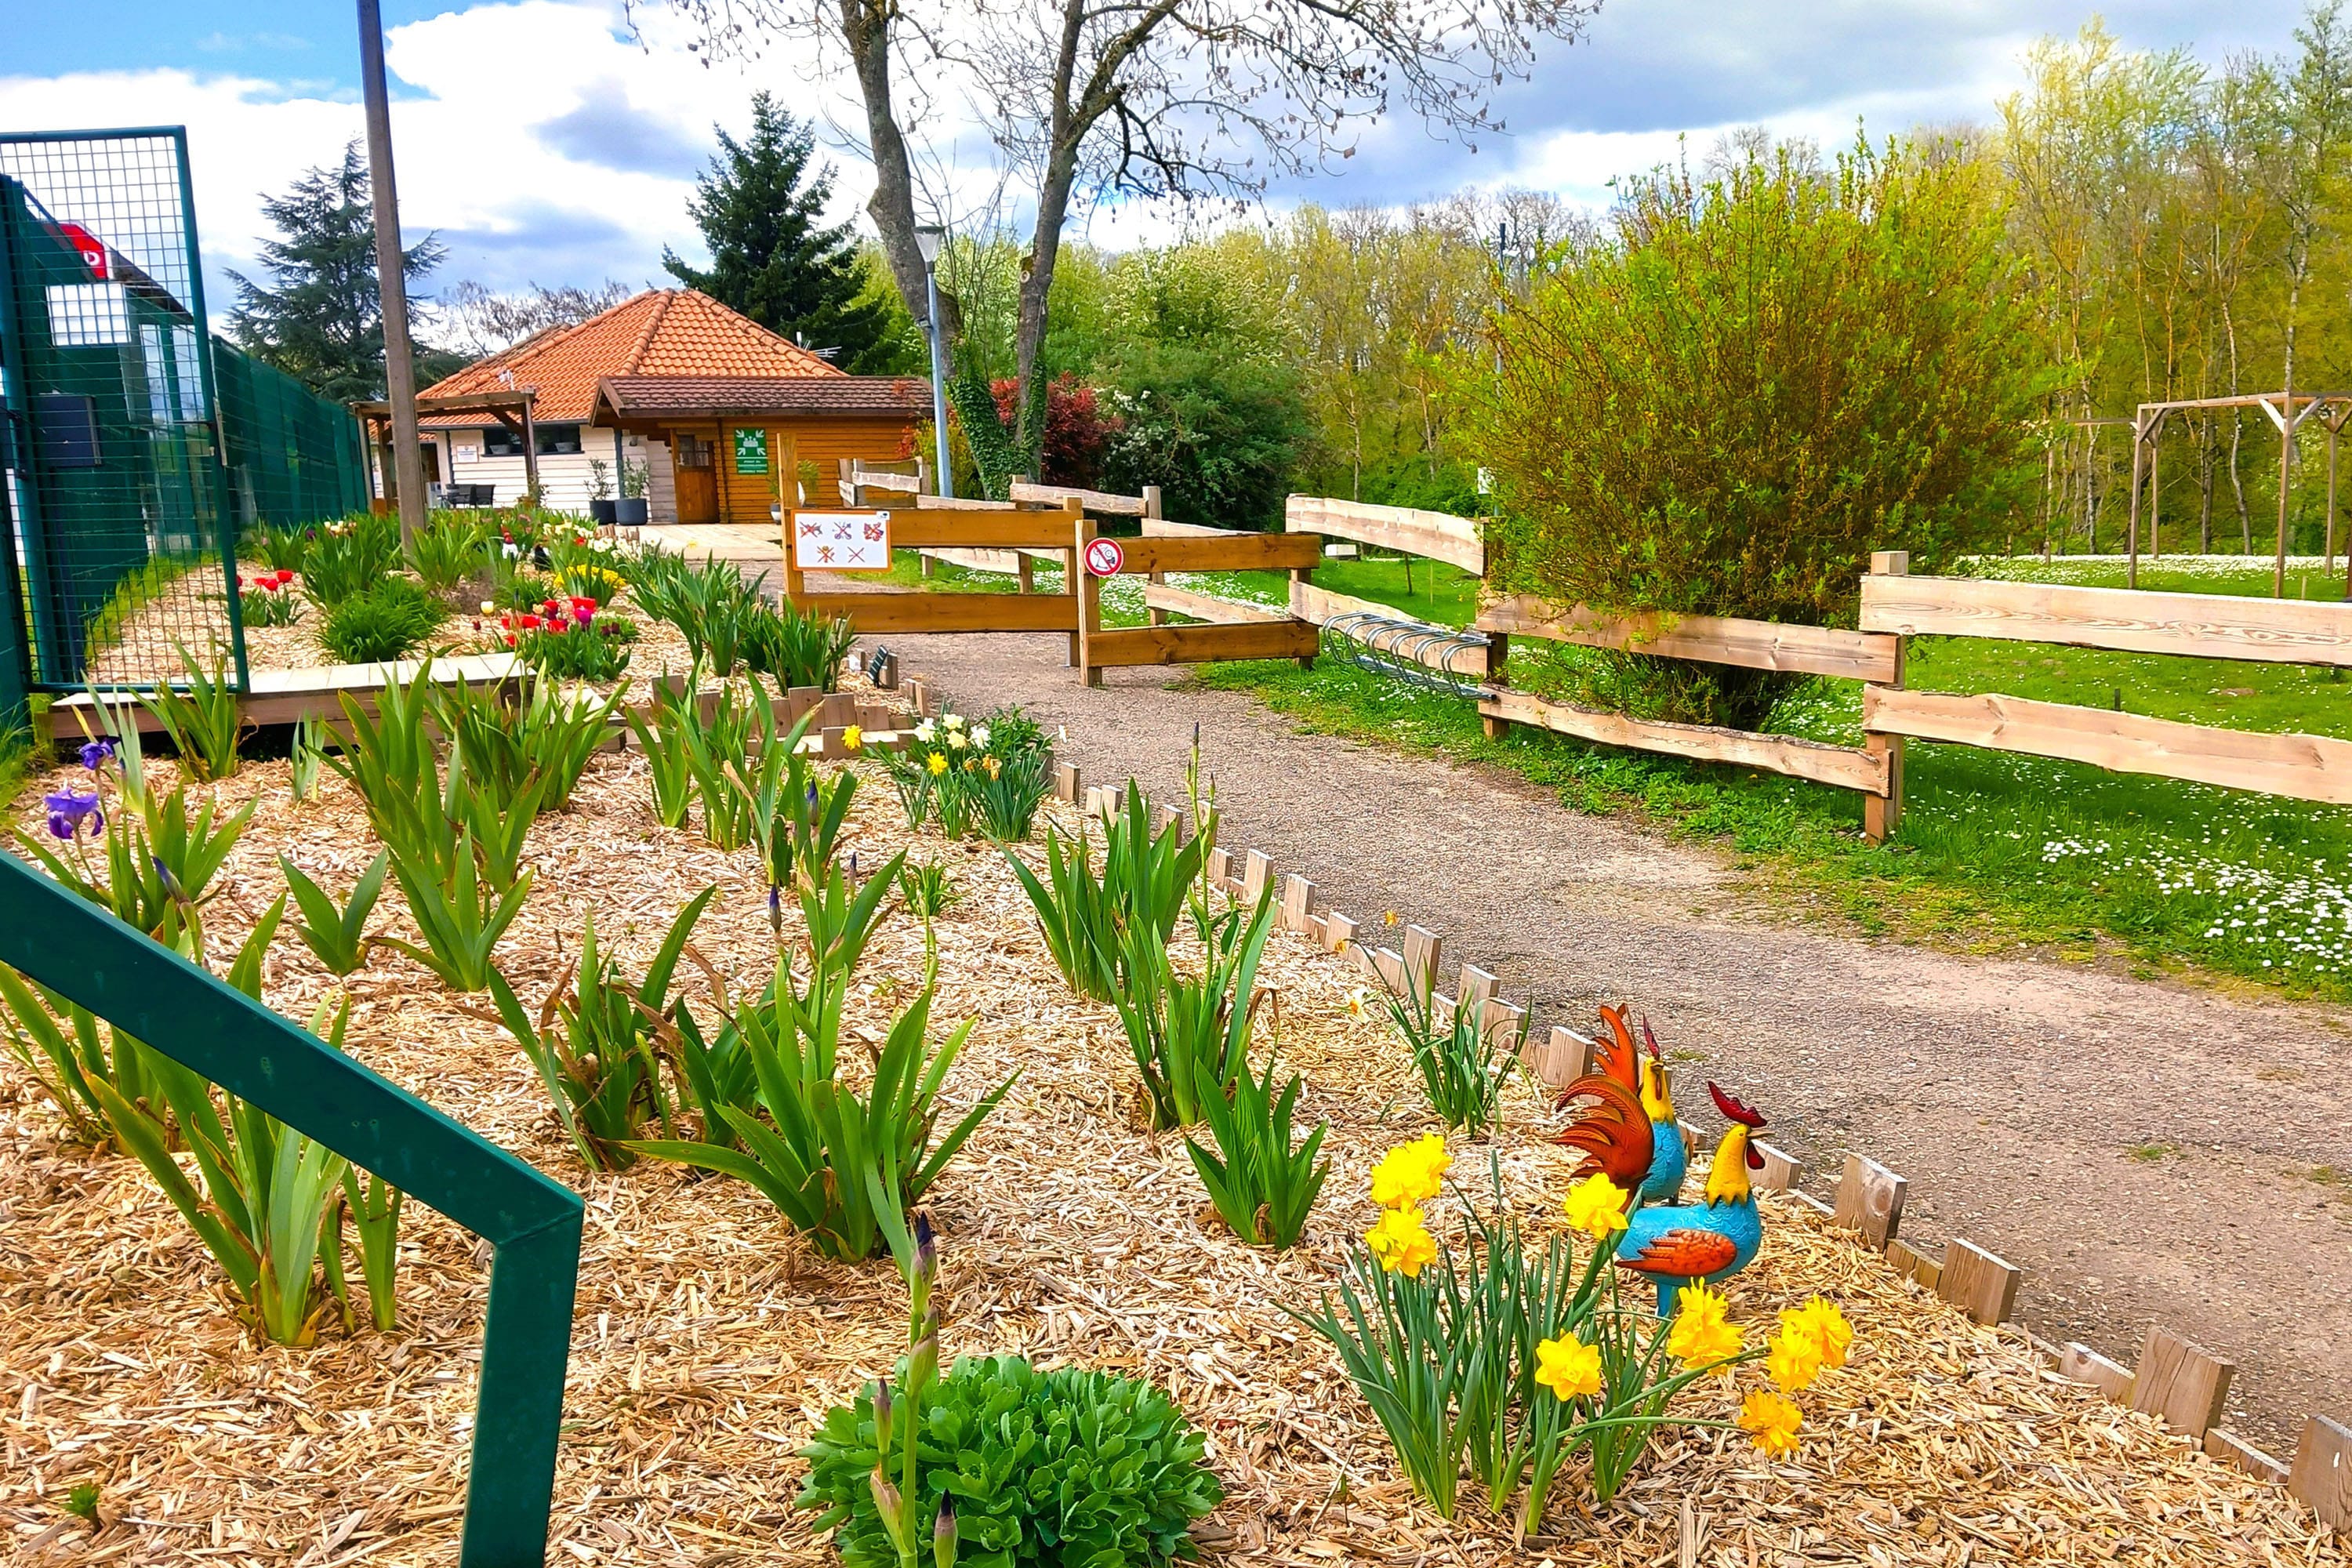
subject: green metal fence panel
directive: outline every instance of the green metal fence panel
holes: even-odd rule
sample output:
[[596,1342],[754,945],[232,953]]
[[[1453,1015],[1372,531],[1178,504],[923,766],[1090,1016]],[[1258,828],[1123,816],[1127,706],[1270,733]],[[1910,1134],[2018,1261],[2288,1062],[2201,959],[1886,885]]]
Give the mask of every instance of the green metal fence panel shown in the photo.
[[213,352],[219,402],[230,511],[241,535],[258,527],[303,525],[337,518],[367,507],[366,476],[357,424],[346,408],[319,397],[299,381],[215,338]]
[[225,660],[244,685],[244,646],[231,571],[215,395],[184,130],[0,134],[0,361],[6,366],[11,551],[21,563],[32,685],[46,689],[151,686],[182,677],[181,647],[203,661]]
[[392,1184],[495,1246],[460,1561],[462,1568],[519,1568],[543,1563],[584,1209],[580,1195],[8,854],[0,852],[0,959]]

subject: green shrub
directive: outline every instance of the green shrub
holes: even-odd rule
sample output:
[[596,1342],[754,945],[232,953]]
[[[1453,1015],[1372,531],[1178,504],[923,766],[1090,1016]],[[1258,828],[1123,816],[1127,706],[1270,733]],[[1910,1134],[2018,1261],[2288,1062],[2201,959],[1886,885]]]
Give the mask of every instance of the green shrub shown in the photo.
[[722,679],[731,674],[743,653],[745,635],[767,610],[760,589],[765,574],[748,583],[731,563],[709,556],[697,563],[656,548],[606,558],[625,578],[637,606],[648,616],[675,626],[687,643],[691,661]]
[[262,523],[254,528],[240,542],[239,557],[257,556],[271,573],[299,574],[309,549],[312,530],[301,526]]
[[786,599],[771,607],[763,604],[746,611],[741,623],[741,646],[744,661],[751,670],[771,676],[783,690],[797,687],[817,688],[828,692],[837,689],[842,664],[856,637],[846,617],[826,619],[803,612]]
[[1447,1128],[1483,1140],[1499,1122],[1501,1091],[1520,1058],[1527,1027],[1523,1014],[1515,1031],[1485,1018],[1483,1008],[1457,1006],[1441,1019],[1432,987],[1406,987],[1401,992],[1391,986],[1385,998],[1391,1023],[1411,1051],[1431,1108]]
[[586,925],[577,970],[544,1004],[535,1027],[507,980],[493,969],[489,984],[500,1018],[537,1070],[573,1147],[590,1170],[620,1171],[635,1163],[638,1154],[630,1145],[650,1120],[673,1137],[677,1131],[669,1100],[664,1092],[655,1043],[673,974],[693,926],[716,894],[716,887],[704,889],[680,911],[639,984],[629,986],[610,953],[598,946],[592,920]]
[[446,595],[480,570],[485,539],[480,524],[457,512],[436,512],[425,528],[416,532],[401,552],[405,564],[429,591]]
[[1033,904],[1047,945],[1072,990],[1091,999],[1111,1001],[1118,966],[1125,961],[1129,929],[1139,928],[1146,942],[1164,949],[1215,835],[1213,815],[1199,834],[1187,840],[1181,819],[1171,821],[1157,834],[1151,830],[1149,805],[1130,779],[1122,808],[1107,814],[1104,866],[1099,880],[1094,874],[1084,828],[1075,841],[1050,827],[1046,837],[1046,877],[1042,879],[1008,849],[1008,862]]
[[393,662],[407,658],[436,630],[446,614],[444,606],[415,581],[402,577],[386,577],[364,592],[343,598],[329,610],[318,634],[321,645],[341,663]]
[[226,658],[217,659],[209,670],[200,667],[185,647],[174,644],[185,674],[185,690],[174,684],[163,684],[139,699],[169,735],[178,752],[182,767],[198,782],[214,782],[235,774],[240,760],[238,748],[245,730],[240,695],[228,675]]
[[1149,1097],[1154,1128],[1197,1126],[1206,1118],[1210,1101],[1231,1100],[1237,1079],[1247,1074],[1247,1047],[1259,996],[1254,982],[1276,910],[1270,888],[1246,917],[1238,907],[1216,916],[1195,915],[1203,951],[1202,971],[1197,978],[1179,972],[1170,959],[1166,936],[1139,922],[1123,923],[1111,996]]
[[399,562],[401,550],[398,519],[392,514],[359,513],[319,529],[310,536],[300,569],[304,592],[315,604],[331,609],[381,584]]
[[1244,1064],[1232,1081],[1230,1094],[1205,1095],[1200,1104],[1216,1152],[1188,1137],[1186,1150],[1219,1215],[1243,1242],[1284,1249],[1296,1245],[1328,1175],[1329,1163],[1318,1158],[1328,1124],[1318,1124],[1300,1147],[1292,1148],[1292,1130],[1303,1080],[1295,1073],[1277,1094],[1275,1064],[1270,1058],[1262,1079]]
[[[1852,626],[1871,551],[1901,547],[1933,559],[1963,543],[1971,518],[2000,516],[2017,484],[2042,376],[2030,334],[2031,301],[1982,162],[1897,144],[1880,153],[1860,146],[1823,170],[1782,147],[1700,185],[1668,169],[1621,189],[1612,237],[1575,255],[1489,326],[1490,351],[1459,356],[1455,442],[1492,473],[1498,514],[1486,528],[1489,584],[1571,605]],[[1792,677],[1652,658],[1635,651],[1580,658],[1594,700],[1675,719],[1759,727]]]
[[289,891],[304,919],[296,924],[296,932],[321,963],[339,977],[347,976],[363,965],[371,943],[364,928],[377,902],[389,865],[389,852],[380,852],[361,875],[347,902],[339,904],[289,858],[281,855],[280,865]]
[[[1162,1564],[1196,1555],[1189,1528],[1223,1501],[1223,1486],[1202,1461],[1206,1442],[1161,1391],[1143,1381],[1074,1366],[1040,1373],[1017,1357],[963,1359],[925,1393],[913,1514],[927,1521],[952,1493],[960,1568],[1076,1568],[1097,1564]],[[812,1467],[798,1504],[824,1510],[814,1527],[835,1531],[835,1544],[850,1568],[895,1568],[900,1560],[881,1521],[871,1484],[879,1458],[872,1389],[830,1411],[803,1456]]]
[[478,874],[471,832],[462,831],[446,882],[436,866],[414,864],[394,850],[393,866],[425,946],[383,938],[382,944],[402,952],[428,969],[453,990],[466,994],[488,989],[494,972],[491,954],[506,929],[520,913],[532,882],[531,873],[523,870],[501,896]]

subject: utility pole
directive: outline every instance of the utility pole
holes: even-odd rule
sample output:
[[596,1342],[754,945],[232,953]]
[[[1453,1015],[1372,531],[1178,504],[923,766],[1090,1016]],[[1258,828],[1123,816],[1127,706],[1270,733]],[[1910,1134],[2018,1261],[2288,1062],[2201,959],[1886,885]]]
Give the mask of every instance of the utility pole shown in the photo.
[[392,423],[393,471],[385,475],[396,496],[404,547],[411,544],[426,521],[425,496],[405,294],[404,260],[398,215],[379,0],[357,0],[357,7],[386,372],[386,387]]

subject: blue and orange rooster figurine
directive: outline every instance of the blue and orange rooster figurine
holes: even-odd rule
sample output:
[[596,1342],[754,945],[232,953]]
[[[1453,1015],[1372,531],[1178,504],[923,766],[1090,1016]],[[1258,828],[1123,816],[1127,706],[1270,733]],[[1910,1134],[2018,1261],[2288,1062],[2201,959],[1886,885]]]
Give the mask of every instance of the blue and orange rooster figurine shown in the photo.
[[[1638,1026],[1649,1056],[1644,1059],[1627,1022],[1627,1009],[1603,1005],[1599,1008],[1604,1035],[1595,1045],[1593,1061],[1600,1073],[1635,1097],[1653,1131],[1653,1149],[1649,1167],[1633,1196],[1636,1204],[1670,1204],[1678,1200],[1689,1162],[1672,1098],[1669,1081],[1656,1041],[1645,1018]],[[1585,1080],[1580,1080],[1560,1098],[1563,1107],[1577,1098]]]
[[[1585,1153],[1577,1174],[1601,1173],[1630,1196],[1627,1226],[1615,1248],[1618,1267],[1651,1276],[1656,1283],[1658,1314],[1672,1317],[1683,1287],[1696,1279],[1716,1284],[1747,1266],[1761,1243],[1761,1220],[1748,1172],[1764,1163],[1749,1144],[1752,1131],[1766,1125],[1762,1115],[1708,1083],[1715,1104],[1729,1123],[1713,1157],[1701,1202],[1691,1204],[1643,1202],[1654,1190],[1678,1194],[1685,1162],[1681,1136],[1664,1093],[1663,1067],[1637,1062],[1620,1012],[1603,1009],[1612,1037],[1596,1060],[1604,1070],[1579,1079],[1567,1091],[1567,1099],[1591,1100],[1559,1141]],[[1630,1085],[1628,1068],[1653,1067],[1664,1116],[1654,1115],[1649,1072],[1639,1073],[1640,1091]],[[1673,1186],[1665,1186],[1657,1172],[1673,1170]]]

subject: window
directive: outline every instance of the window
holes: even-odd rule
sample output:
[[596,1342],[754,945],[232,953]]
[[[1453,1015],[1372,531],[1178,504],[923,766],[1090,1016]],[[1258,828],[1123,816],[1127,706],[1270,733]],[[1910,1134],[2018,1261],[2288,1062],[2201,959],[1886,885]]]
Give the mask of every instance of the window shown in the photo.
[[582,427],[576,424],[553,425],[543,424],[534,426],[539,456],[576,455],[582,451]]
[[519,457],[524,453],[520,432],[498,426],[482,432],[482,455],[485,458]]
[[700,469],[714,468],[714,450],[711,443],[692,435],[682,433],[677,437],[676,465],[681,468]]

